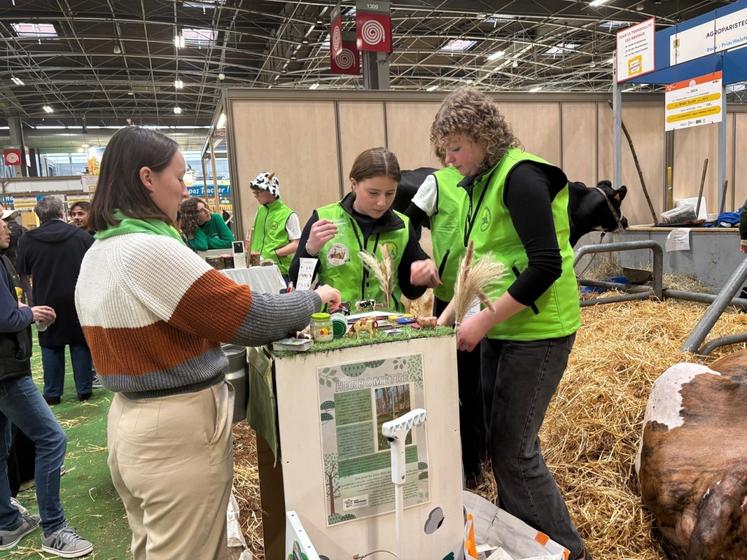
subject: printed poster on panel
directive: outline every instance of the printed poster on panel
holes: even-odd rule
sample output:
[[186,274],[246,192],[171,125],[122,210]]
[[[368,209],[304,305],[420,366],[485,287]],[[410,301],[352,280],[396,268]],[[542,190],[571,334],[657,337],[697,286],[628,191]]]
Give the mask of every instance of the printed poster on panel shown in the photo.
[[[391,480],[390,453],[389,441],[381,435],[381,424],[399,417],[416,408],[425,408],[423,380],[423,358],[421,353],[393,358],[366,361],[319,368],[317,372],[319,383],[319,414],[321,426],[324,469],[323,483],[328,525],[393,512],[395,507],[394,485]],[[427,423],[410,431],[406,441],[406,481],[404,489],[404,508],[429,502],[428,457],[426,439]]]

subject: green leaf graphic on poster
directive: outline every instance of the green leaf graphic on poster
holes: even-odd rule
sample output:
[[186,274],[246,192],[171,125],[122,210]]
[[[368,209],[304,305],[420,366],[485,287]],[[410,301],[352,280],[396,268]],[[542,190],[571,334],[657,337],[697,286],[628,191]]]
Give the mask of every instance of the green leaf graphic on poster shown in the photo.
[[323,402],[320,406],[320,410],[322,411],[321,417],[321,421],[324,422],[334,420],[334,416],[330,413],[335,409],[335,402],[332,400],[328,400]]
[[365,366],[372,369],[377,368],[384,364],[386,360],[373,360],[375,361],[371,361],[365,362]]
[[347,364],[340,366],[344,374],[349,377],[357,377],[361,375],[365,370],[368,364],[364,363],[357,363],[353,364]]
[[353,514],[340,514],[336,513],[328,516],[328,524],[332,525],[338,523],[345,521],[356,519],[356,516]]
[[419,387],[423,387],[423,375],[422,362],[418,357],[414,356],[406,359],[405,365],[406,370],[411,380]]
[[336,368],[323,368],[319,370],[319,375],[320,385],[330,387],[334,384],[337,384],[339,380]]

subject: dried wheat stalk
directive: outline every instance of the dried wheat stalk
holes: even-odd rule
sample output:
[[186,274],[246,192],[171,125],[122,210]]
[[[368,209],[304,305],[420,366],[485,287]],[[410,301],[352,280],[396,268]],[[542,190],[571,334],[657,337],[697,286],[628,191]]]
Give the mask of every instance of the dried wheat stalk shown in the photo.
[[461,323],[475,298],[479,299],[483,305],[492,311],[495,311],[492,302],[486,294],[485,290],[489,284],[502,276],[505,272],[504,264],[485,258],[474,261],[474,244],[471,240],[461,261],[454,292],[455,320],[456,325]]
[[393,281],[391,257],[386,245],[382,245],[380,249],[382,256],[382,261],[377,260],[376,256],[365,251],[360,251],[359,255],[364,266],[377,279],[385,297],[385,306],[389,310],[393,288]]

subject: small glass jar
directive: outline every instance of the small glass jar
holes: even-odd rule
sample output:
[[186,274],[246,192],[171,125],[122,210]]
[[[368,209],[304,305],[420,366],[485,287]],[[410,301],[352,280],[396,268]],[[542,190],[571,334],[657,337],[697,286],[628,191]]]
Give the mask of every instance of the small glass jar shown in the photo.
[[329,313],[315,313],[311,315],[311,331],[313,339],[317,342],[327,342],[332,341],[334,337],[331,317]]

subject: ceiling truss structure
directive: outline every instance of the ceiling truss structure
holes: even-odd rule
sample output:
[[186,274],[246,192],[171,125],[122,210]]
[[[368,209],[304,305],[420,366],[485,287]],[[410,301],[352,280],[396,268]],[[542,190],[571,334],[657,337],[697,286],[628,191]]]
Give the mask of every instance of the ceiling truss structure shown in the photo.
[[[52,124],[85,126],[122,125],[129,123],[165,125],[209,125],[223,87],[288,88],[363,88],[363,78],[333,75],[329,71],[329,12],[334,2],[322,0],[32,0],[0,0],[0,46],[4,62],[0,67],[0,116],[20,116],[27,125]],[[435,0],[392,0],[393,52],[390,56],[390,82],[392,90],[448,90],[471,83],[487,91],[541,91],[610,92],[616,27],[629,25],[656,16],[659,29],[731,3],[717,0],[612,0],[593,8],[587,0]],[[25,36],[15,26],[26,23],[53,25],[56,36]],[[353,0],[341,1],[344,29],[354,29]],[[464,51],[444,52],[443,46],[456,39],[473,42]],[[184,36],[184,47],[175,45],[175,36]],[[174,86],[178,79],[184,84],[180,90]],[[735,92],[738,101],[747,92]]]

